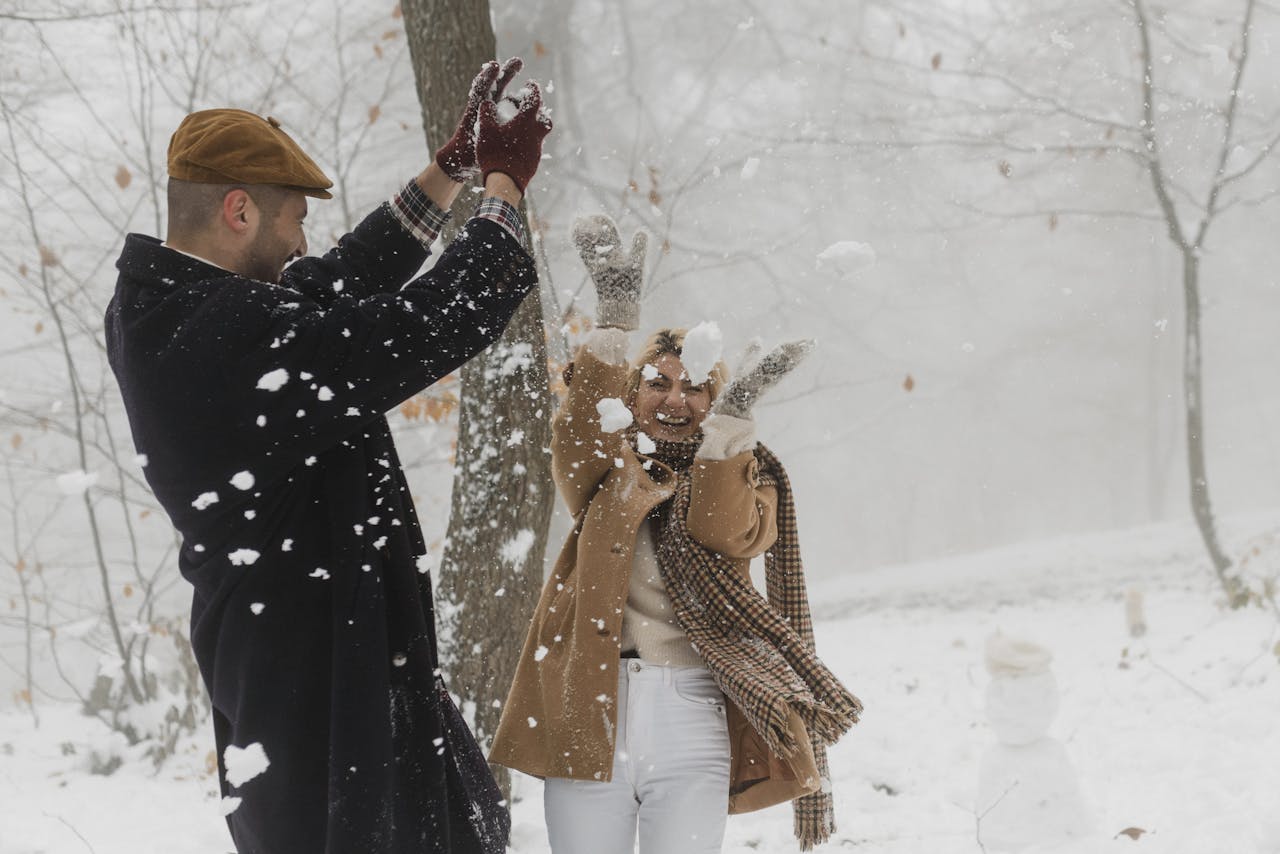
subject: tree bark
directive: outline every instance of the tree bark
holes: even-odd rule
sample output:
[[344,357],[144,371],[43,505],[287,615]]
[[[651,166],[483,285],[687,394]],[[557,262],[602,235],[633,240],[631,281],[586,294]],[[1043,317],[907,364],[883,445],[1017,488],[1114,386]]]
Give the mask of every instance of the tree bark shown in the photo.
[[[554,496],[549,457],[551,403],[548,382],[544,328],[539,294],[529,294],[499,341],[464,367],[450,519],[436,596],[441,664],[452,691],[460,697],[482,745],[487,747],[496,728],[543,578],[543,559]],[[471,81],[483,62],[496,57],[488,0],[403,0],[402,9],[430,152],[452,135]],[[465,222],[479,197],[465,190],[453,207],[454,225]],[[509,776],[504,768],[493,768],[504,793],[509,796]]]
[[1184,357],[1184,392],[1187,450],[1191,508],[1205,546],[1229,604],[1238,608],[1247,602],[1249,596],[1237,576],[1227,573],[1233,564],[1223,550],[1218,539],[1210,496],[1204,447],[1201,335],[1201,305],[1199,287],[1199,259],[1194,248],[1184,248],[1182,253],[1185,306]]

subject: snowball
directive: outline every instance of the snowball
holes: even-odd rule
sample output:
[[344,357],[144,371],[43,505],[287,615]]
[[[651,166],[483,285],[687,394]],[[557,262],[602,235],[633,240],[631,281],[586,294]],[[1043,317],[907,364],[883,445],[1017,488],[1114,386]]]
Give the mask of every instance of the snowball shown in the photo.
[[287,538],[282,541],[281,550],[285,552],[291,551],[293,546],[293,539]]
[[816,269],[831,272],[843,278],[848,278],[864,270],[871,268],[876,262],[876,253],[869,244],[852,241],[842,241],[831,244],[816,256]]
[[250,608],[251,612],[255,615],[260,615],[265,608],[265,604],[260,602],[251,603]]
[[95,473],[76,470],[58,476],[56,480],[59,490],[65,495],[72,495],[81,494],[96,483],[99,476]]
[[220,800],[219,807],[220,814],[225,817],[236,811],[243,800],[237,797],[225,797]]
[[538,724],[537,718],[529,717],[527,719],[528,726],[531,728],[536,728]]
[[613,433],[628,427],[633,421],[632,413],[621,399],[615,398],[606,398],[597,402],[596,409],[600,416],[601,430],[606,433]]
[[648,435],[643,432],[637,432],[637,451],[642,454],[653,454],[656,450],[656,444]]
[[317,391],[319,401],[326,402],[331,400],[334,398],[334,394],[330,388],[326,386],[321,386]]
[[696,385],[706,382],[710,372],[720,360],[723,346],[723,336],[717,324],[712,321],[704,321],[688,331],[685,337],[680,359],[688,376],[689,381]]
[[642,378],[647,381],[650,381],[659,376],[659,371],[654,365],[647,363],[642,366],[641,373]]
[[252,549],[242,548],[230,552],[228,556],[233,565],[251,565],[255,563],[259,557],[259,552]]
[[341,293],[344,288],[344,281],[341,279],[337,279],[332,283],[332,288],[335,293]]
[[147,455],[144,453],[140,453],[135,456],[134,460],[135,464],[141,468],[145,468],[148,464],[149,460]]
[[744,162],[741,172],[741,179],[748,181],[756,177],[759,169],[760,162],[759,158],[751,157]]
[[329,572],[323,568],[318,567],[310,573],[309,577],[327,581],[331,577]]
[[419,574],[425,574],[429,572],[431,567],[432,561],[430,555],[425,554],[420,556],[416,560],[416,566]]
[[534,656],[533,655],[535,662],[539,662],[543,660],[549,651],[547,647],[539,645],[535,651]]
[[216,492],[210,491],[200,494],[191,504],[196,510],[203,510],[219,501],[219,497]]
[[287,370],[283,368],[279,368],[262,375],[257,382],[257,388],[269,391],[278,391],[289,379],[289,374]]
[[255,479],[251,472],[247,471],[239,471],[230,479],[230,483],[238,489],[246,491],[254,487]]
[[230,744],[226,749],[223,756],[227,782],[237,787],[265,772],[270,764],[266,754],[260,742],[253,742],[242,749]]

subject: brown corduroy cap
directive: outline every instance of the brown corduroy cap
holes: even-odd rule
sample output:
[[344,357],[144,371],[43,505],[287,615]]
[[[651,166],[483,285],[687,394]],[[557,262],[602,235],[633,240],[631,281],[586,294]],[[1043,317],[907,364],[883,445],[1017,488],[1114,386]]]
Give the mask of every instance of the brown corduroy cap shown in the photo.
[[171,178],[199,183],[277,185],[295,189],[309,196],[322,199],[333,198],[327,190],[334,184],[314,162],[281,127],[276,118],[264,118],[239,109],[211,109],[192,113],[183,120],[171,138],[168,151],[168,171]]

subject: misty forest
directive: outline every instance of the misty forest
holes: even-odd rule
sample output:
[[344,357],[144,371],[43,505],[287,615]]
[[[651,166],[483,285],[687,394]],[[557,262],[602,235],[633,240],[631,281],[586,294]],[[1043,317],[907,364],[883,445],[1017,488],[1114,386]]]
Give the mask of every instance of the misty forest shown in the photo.
[[[749,343],[815,339],[807,360],[755,409],[759,435],[792,474],[818,654],[866,706],[861,722],[829,749],[836,830],[822,850],[882,852],[1280,852],[1280,334],[1280,7],[1268,0],[798,0],[794,3],[564,0],[275,0],[0,0],[0,820],[0,854],[230,851],[207,696],[188,637],[192,590],[176,569],[182,542],[149,489],[106,353],[102,324],[125,234],[165,235],[168,137],[190,111],[229,106],[275,117],[334,181],[332,201],[312,201],[305,234],[318,255],[421,170],[451,132],[485,43],[538,80],[554,127],[522,206],[539,281],[498,344],[387,413],[427,540],[443,675],[483,747],[492,739],[538,593],[573,522],[549,474],[551,418],[566,394],[564,370],[594,325],[595,291],[569,235],[578,216],[608,214],[625,237],[648,232],[641,329],[717,324],[729,366]],[[494,767],[512,810],[511,851],[548,852],[540,779]],[[796,851],[789,809],[729,816],[724,851]],[[464,189],[444,242],[480,199]]]

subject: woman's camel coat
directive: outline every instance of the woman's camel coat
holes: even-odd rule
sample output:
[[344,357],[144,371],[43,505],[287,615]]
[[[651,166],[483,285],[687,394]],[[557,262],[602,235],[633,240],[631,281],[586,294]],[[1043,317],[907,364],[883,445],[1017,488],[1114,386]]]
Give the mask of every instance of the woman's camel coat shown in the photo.
[[[611,778],[617,713],[617,693],[621,627],[638,529],[652,509],[672,495],[675,475],[669,468],[634,452],[621,432],[603,433],[595,403],[605,398],[624,398],[628,366],[606,364],[584,348],[577,353],[568,398],[553,424],[553,474],[575,523],[537,604],[488,760],[537,776],[606,781]],[[694,459],[688,527],[692,536],[706,546],[735,560],[744,576],[749,574],[749,560],[767,550],[776,538],[776,490],[759,484],[756,459],[750,451],[722,460]],[[731,746],[730,813],[751,811],[808,794],[820,786],[812,751],[799,720],[792,721],[802,745],[788,761],[772,755],[733,704],[728,702],[727,719]]]

